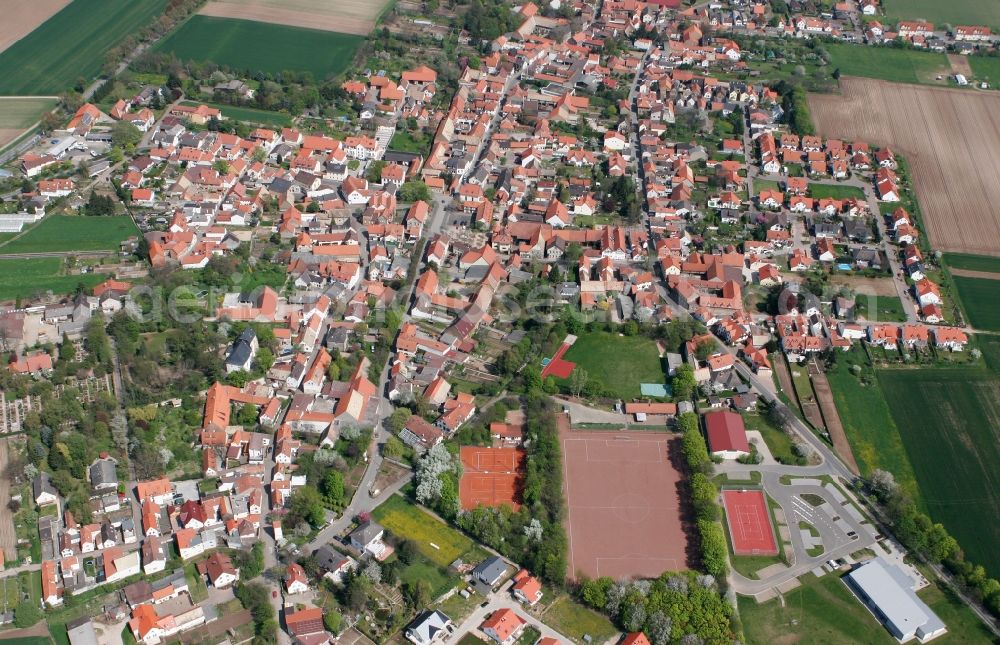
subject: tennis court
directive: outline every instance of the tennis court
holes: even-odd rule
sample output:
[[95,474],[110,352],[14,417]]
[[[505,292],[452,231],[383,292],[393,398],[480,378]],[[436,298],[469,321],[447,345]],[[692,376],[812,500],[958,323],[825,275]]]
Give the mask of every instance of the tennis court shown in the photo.
[[516,511],[520,508],[526,452],[519,448],[487,448],[471,446],[465,446],[460,449],[460,458],[463,468],[463,472],[459,485],[460,504],[463,510],[471,510],[480,505],[493,507],[508,504]]
[[724,490],[722,494],[732,544],[735,555],[777,555],[778,549],[764,494],[762,490],[737,490]]

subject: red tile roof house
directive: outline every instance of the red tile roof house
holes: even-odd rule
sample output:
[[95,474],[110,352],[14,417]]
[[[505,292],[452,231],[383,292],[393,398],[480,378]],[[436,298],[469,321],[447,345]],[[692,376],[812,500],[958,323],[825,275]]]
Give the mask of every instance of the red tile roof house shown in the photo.
[[529,573],[526,569],[522,569],[514,577],[514,584],[511,589],[512,593],[517,600],[529,606],[533,606],[539,602],[543,595],[542,588],[540,581]]
[[526,621],[509,608],[503,608],[496,611],[479,626],[485,634],[500,645],[509,645],[517,640],[523,631],[526,624]]
[[308,578],[302,566],[296,563],[289,565],[284,580],[286,591],[290,594],[295,594],[307,592],[309,588]]
[[217,588],[224,588],[235,584],[239,579],[239,570],[233,566],[232,562],[229,556],[223,553],[215,552],[206,560],[197,564],[198,571],[203,574],[207,574],[212,585]]
[[707,439],[711,455],[727,459],[735,459],[751,454],[742,417],[738,413],[727,411],[709,412],[704,417]]
[[650,642],[643,632],[633,632],[628,634],[620,641],[619,645],[650,645]]

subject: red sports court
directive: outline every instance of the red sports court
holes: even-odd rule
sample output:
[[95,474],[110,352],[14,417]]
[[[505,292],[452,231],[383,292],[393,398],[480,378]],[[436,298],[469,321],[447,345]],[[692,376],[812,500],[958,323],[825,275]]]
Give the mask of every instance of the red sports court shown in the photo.
[[550,375],[560,379],[564,379],[568,378],[576,367],[575,363],[561,359],[566,352],[575,342],[577,336],[571,335],[567,335],[562,344],[550,361],[544,366],[540,376],[543,380]]
[[777,555],[778,549],[764,494],[762,490],[724,490],[722,495],[733,548],[736,555]]
[[679,439],[667,433],[643,432],[572,430],[568,415],[560,414],[557,418],[563,449],[564,486],[567,508],[565,523],[569,545],[569,573],[570,578],[609,576],[613,578],[656,578],[664,572],[687,569],[688,538],[682,516],[681,482],[683,476],[670,456],[678,450]]
[[526,452],[519,448],[488,448],[465,446],[460,449],[460,460],[463,466],[463,474],[459,483],[459,491],[460,503],[463,510],[471,510],[480,505],[492,507],[508,504],[515,510],[520,509],[522,481],[525,466]]

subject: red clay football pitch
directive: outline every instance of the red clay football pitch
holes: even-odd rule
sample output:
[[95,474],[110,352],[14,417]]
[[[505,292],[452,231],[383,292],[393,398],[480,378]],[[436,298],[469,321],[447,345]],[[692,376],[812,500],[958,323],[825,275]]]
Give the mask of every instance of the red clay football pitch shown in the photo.
[[683,475],[672,464],[669,455],[674,438],[665,433],[572,431],[567,415],[559,415],[559,424],[564,460],[564,486],[567,502],[566,526],[570,549],[570,578],[608,576],[613,578],[656,577],[666,571],[687,569],[688,537],[682,524],[679,485]]

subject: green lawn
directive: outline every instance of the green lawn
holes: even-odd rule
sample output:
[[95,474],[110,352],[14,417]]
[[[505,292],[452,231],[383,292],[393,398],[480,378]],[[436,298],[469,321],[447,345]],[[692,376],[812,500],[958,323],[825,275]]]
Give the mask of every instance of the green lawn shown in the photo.
[[[262,125],[263,126],[288,127],[292,125],[292,119],[290,115],[284,113],[258,109],[249,107],[240,107],[215,103],[205,103],[206,105],[222,110],[222,115],[227,119]],[[201,102],[191,101],[183,101],[182,105],[195,106],[201,105]]]
[[56,294],[68,294],[74,292],[78,285],[82,284],[86,287],[91,287],[103,281],[107,277],[101,274],[65,275],[62,270],[63,262],[60,258],[36,258],[38,259],[18,260],[0,259],[0,300],[13,300],[17,298],[29,297],[51,291]]
[[953,280],[961,300],[962,307],[968,319],[970,325],[974,328],[986,331],[1000,331],[1000,300],[996,296],[1000,290],[1000,281],[991,279],[954,276]]
[[811,183],[809,185],[809,192],[810,196],[817,199],[830,198],[840,200],[850,198],[855,198],[861,200],[865,199],[864,191],[854,186]]
[[450,576],[441,568],[428,561],[416,561],[404,567],[400,572],[400,579],[403,583],[412,585],[420,581],[426,581],[430,586],[432,598],[437,598],[453,587],[458,578]]
[[104,61],[104,54],[128,34],[136,33],[160,15],[167,4],[167,0],[73,0],[64,8],[25,37],[0,54],[0,95],[57,95],[72,86],[78,77],[93,78],[99,74]]
[[403,120],[390,141],[388,148],[394,151],[423,154],[428,155],[432,140],[432,136],[422,131],[412,132],[406,129],[406,124]]
[[542,621],[547,625],[578,643],[584,643],[584,635],[590,635],[592,643],[604,643],[617,634],[618,630],[606,617],[576,602],[566,594],[555,600],[545,611],[542,615]]
[[579,335],[574,345],[569,348],[564,357],[586,371],[590,379],[601,383],[609,395],[630,399],[640,396],[640,383],[665,383],[666,377],[655,343],[645,336],[621,336],[616,333],[602,332],[587,332]]
[[37,122],[45,112],[51,110],[57,102],[53,99],[35,98],[0,98],[0,129],[25,129]]
[[1000,273],[1000,257],[987,256],[959,253],[945,253],[944,258],[947,265],[951,268],[987,272]]
[[237,70],[254,73],[278,74],[285,70],[311,72],[317,80],[337,75],[351,66],[357,49],[364,40],[361,36],[242,20],[219,18],[196,15],[176,31],[155,45],[154,52],[172,53],[184,61],[212,62]]
[[995,547],[1000,541],[1000,522],[983,521],[983,517],[996,518],[1000,512],[1000,470],[995,466],[1000,460],[1000,380],[995,373],[985,369],[940,367],[936,368],[879,370],[879,382],[901,436],[921,489],[923,499],[933,519],[941,522],[959,542],[970,561],[984,565],[991,576],[1000,576],[1000,554]]
[[770,180],[754,179],[753,182],[753,186],[755,194],[754,197],[758,196],[761,192],[766,190],[777,191],[783,191],[782,187],[779,182]]
[[793,441],[787,433],[777,428],[762,415],[757,413],[743,413],[745,429],[760,431],[765,443],[776,460],[784,464],[798,464],[798,459],[792,451]]
[[831,57],[830,66],[839,69],[842,75],[866,77],[904,83],[925,83],[933,81],[937,74],[947,75],[950,71],[950,67],[944,54],[896,48],[863,46],[837,43],[825,45]]
[[[916,500],[921,500],[915,474],[883,393],[862,349],[857,344],[847,354],[837,354],[837,362],[827,374],[838,412],[862,475],[866,476],[877,468],[893,472],[897,482]],[[850,369],[852,365],[859,365],[863,368],[860,377],[853,374]]]
[[[890,645],[896,642],[835,574],[828,574],[820,578],[807,574],[799,578],[801,586],[785,593],[783,605],[777,598],[758,605],[753,598],[738,596],[738,607],[748,645],[771,645],[775,643],[822,643],[826,645],[852,645],[858,643],[869,645]],[[933,642],[942,644],[991,643],[988,631],[968,608],[933,585],[918,594],[948,625],[948,633]]]
[[1000,58],[996,57],[978,56],[969,56],[969,62],[972,69],[974,78],[981,81],[989,81],[991,88],[996,89],[1000,83]]
[[856,305],[856,316],[870,322],[905,322],[907,318],[901,301],[898,296],[886,296],[864,295],[858,294],[855,299]]
[[395,535],[414,541],[423,555],[439,566],[446,567],[459,558],[479,551],[476,544],[469,538],[413,504],[400,495],[394,495],[374,510],[372,514],[374,519]]
[[138,235],[138,230],[129,216],[96,217],[52,215],[45,218],[31,229],[16,239],[0,246],[0,254],[100,250],[117,251],[122,240],[134,235]]
[[1000,14],[995,0],[953,0],[946,2],[939,0],[886,0],[882,3],[886,16],[892,20],[909,19],[922,19],[937,23],[949,23],[953,25],[972,25],[979,24],[1000,27]]

